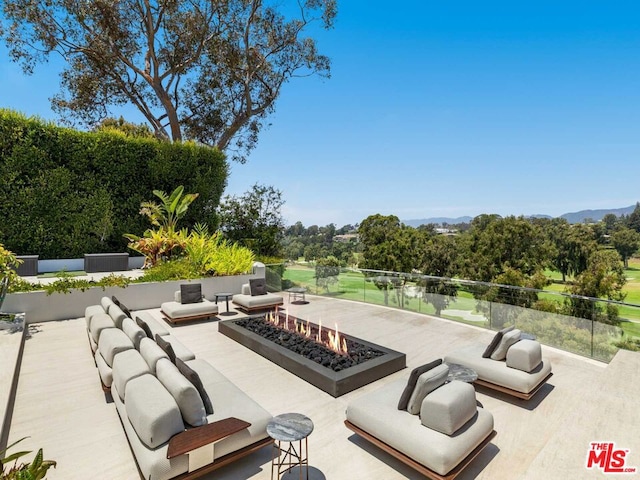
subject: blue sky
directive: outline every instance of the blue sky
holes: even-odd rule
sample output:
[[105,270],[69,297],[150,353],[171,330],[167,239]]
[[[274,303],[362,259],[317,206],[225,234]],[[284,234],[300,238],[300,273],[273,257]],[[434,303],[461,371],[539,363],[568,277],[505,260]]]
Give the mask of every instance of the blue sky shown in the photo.
[[[319,225],[357,223],[373,213],[396,215],[402,220],[440,216],[453,217],[485,213],[558,215],[583,209],[625,207],[640,200],[633,185],[640,174],[640,3],[615,1],[461,2],[410,1],[394,2],[342,0],[334,30],[314,32],[321,51],[332,59],[332,79],[299,78],[286,85],[257,147],[245,165],[233,163],[226,194],[242,194],[257,182],[280,188],[286,202],[283,213],[287,222]],[[9,62],[6,50],[0,47],[0,106],[55,120],[48,99],[58,91],[59,63],[42,64],[31,77],[23,76],[19,67]]]

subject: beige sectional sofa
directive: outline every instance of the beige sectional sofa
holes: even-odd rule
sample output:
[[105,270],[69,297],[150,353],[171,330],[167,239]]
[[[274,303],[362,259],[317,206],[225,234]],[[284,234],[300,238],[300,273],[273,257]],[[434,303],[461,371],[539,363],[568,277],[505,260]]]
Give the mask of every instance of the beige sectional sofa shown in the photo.
[[[125,314],[122,320],[108,328],[102,328],[96,336],[95,357],[103,386],[109,389],[140,471],[146,480],[159,480],[196,478],[249,454],[273,442],[266,432],[266,425],[273,417],[207,362],[198,358],[160,325],[148,312],[136,312],[136,322]],[[86,308],[86,317],[90,339],[94,339],[89,326],[106,311],[123,311],[105,296],[99,305]],[[155,329],[155,339],[149,338],[153,333]]]
[[[204,360],[194,359],[184,363],[198,375],[213,408],[213,413],[206,414],[203,402],[195,388],[167,357],[156,358],[152,356],[145,359],[140,351],[135,362],[138,366],[132,369],[133,361],[117,362],[114,368],[113,399],[131,447],[144,478],[150,480],[164,480],[176,478],[195,478],[227,464],[273,442],[266,433],[266,425],[272,419],[271,415]],[[168,458],[173,443],[183,436],[201,438],[200,442],[188,442],[191,453],[185,453]],[[215,441],[227,428],[228,422],[231,418],[247,422],[249,426]],[[198,462],[198,457],[206,459]],[[149,371],[145,371],[145,363]]]
[[[478,380],[474,383],[526,400],[532,398],[552,375],[552,368],[550,362],[542,357],[540,342],[529,339],[518,340],[506,348],[505,357],[500,359],[486,355],[488,349],[487,345],[479,344],[471,344],[445,356],[445,362],[460,364],[472,368],[478,375]],[[519,330],[512,330],[516,337]],[[502,332],[498,332],[497,337]]]
[[265,293],[252,295],[250,284],[247,283],[242,285],[240,294],[233,295],[232,299],[232,303],[245,312],[250,313],[256,311],[271,309],[283,304],[284,300],[281,296],[271,293],[265,291]]
[[411,380],[401,380],[390,383],[375,391],[353,400],[347,407],[345,425],[356,433],[429,478],[435,479],[454,478],[487,446],[495,435],[493,417],[489,412],[477,407],[475,392],[472,385],[457,381],[445,383],[449,367],[442,364],[422,374],[418,367],[410,376],[419,375],[416,391],[422,390],[421,381],[425,376],[438,375],[438,381],[434,384],[432,378],[427,378],[425,385],[432,383],[421,395],[412,394],[408,410],[400,408],[399,402]]

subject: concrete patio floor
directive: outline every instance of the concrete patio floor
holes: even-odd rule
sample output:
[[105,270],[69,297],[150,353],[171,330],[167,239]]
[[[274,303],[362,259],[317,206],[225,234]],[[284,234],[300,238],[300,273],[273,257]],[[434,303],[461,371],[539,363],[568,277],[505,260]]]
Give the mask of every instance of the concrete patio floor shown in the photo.
[[[345,409],[349,401],[395,379],[408,377],[411,368],[443,356],[456,348],[475,342],[488,343],[493,335],[487,330],[442,319],[361,303],[307,295],[307,305],[285,305],[293,315],[332,326],[336,321],[343,332],[407,353],[408,368],[341,397],[334,398],[219,333],[217,321],[205,321],[167,328],[199,358],[205,359],[274,415],[287,412],[300,412],[314,420],[315,429],[309,438],[310,479],[363,479],[372,480],[418,479],[423,477],[355,435],[343,425]],[[628,449],[627,466],[640,467],[640,410],[636,407],[640,394],[640,354],[621,351],[609,365],[543,346],[543,353],[552,363],[554,375],[546,386],[529,403],[477,387],[477,399],[494,416],[497,435],[492,442],[459,478],[464,479],[564,479],[603,478],[601,471],[585,469],[590,441],[615,442],[618,448]],[[10,431],[10,443],[26,435],[31,437],[20,445],[21,449],[43,447],[45,458],[58,461],[58,468],[49,470],[48,479],[138,479],[139,475],[114,405],[105,401],[88,343],[84,318],[30,325],[31,336],[26,341]],[[204,478],[227,480],[270,478],[271,449],[266,448]],[[160,319],[158,309],[151,311]]]

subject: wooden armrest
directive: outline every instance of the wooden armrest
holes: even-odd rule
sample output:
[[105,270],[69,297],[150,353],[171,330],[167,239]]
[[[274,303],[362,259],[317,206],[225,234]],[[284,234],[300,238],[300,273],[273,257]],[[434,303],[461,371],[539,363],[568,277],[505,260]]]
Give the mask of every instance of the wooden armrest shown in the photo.
[[232,417],[181,432],[175,435],[170,439],[167,454],[167,460],[189,452],[195,449],[222,439],[249,427],[251,423]]

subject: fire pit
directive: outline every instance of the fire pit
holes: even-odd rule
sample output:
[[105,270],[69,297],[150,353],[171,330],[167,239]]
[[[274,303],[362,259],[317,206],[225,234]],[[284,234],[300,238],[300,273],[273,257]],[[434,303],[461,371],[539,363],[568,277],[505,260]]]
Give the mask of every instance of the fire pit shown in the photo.
[[299,377],[335,397],[342,395],[404,368],[406,364],[406,356],[402,353],[339,332],[337,326],[331,329],[288,315],[286,311],[219,322],[219,331]]

